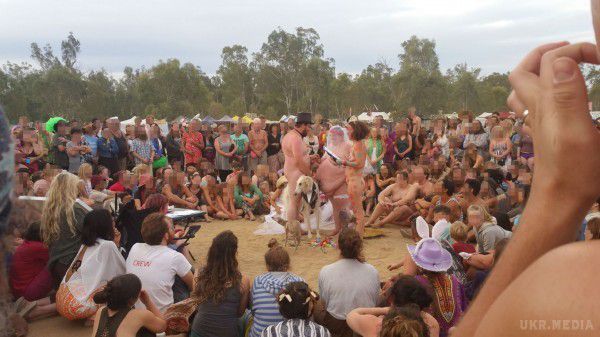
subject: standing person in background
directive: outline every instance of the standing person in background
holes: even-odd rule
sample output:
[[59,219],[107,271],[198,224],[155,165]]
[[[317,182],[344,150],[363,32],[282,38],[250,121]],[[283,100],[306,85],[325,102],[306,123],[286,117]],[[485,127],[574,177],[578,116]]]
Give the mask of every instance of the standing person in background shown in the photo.
[[144,129],[146,133],[148,138],[152,137],[151,136],[151,133],[152,127],[155,123],[154,116],[152,115],[147,115],[145,119]]
[[184,146],[184,150],[185,166],[192,165],[198,167],[201,161],[202,157],[202,151],[204,148],[204,138],[202,134],[199,130],[200,128],[200,122],[196,119],[191,119],[188,132],[183,135],[182,140]]
[[319,273],[318,282],[322,300],[325,306],[325,311],[319,320],[334,336],[345,337],[350,337],[354,334],[346,322],[346,317],[352,310],[362,307],[376,307],[379,296],[380,288],[378,271],[372,265],[365,262],[363,252],[363,241],[358,232],[353,229],[343,229],[338,239],[338,245],[341,255],[338,261],[323,267]]
[[37,132],[38,143],[42,148],[44,154],[42,158],[44,168],[48,163],[53,163],[53,156],[50,150],[51,149],[52,135],[51,133],[47,131],[43,123],[39,122],[35,122],[35,128]]
[[82,145],[82,133],[81,129],[77,129],[73,128],[75,129],[71,129],[71,140],[66,144],[67,152],[69,159],[69,167],[68,171],[74,174],[78,173],[79,168],[84,161],[82,156],[92,151],[89,146]]
[[319,140],[317,136],[316,136],[312,127],[307,129],[307,134],[303,139],[304,142],[309,150],[309,156],[317,155],[319,150]]
[[413,106],[408,109],[409,125],[411,126],[410,133],[413,137],[413,138],[418,136],[420,132],[422,122],[421,118],[417,115],[416,110],[417,109]]
[[108,120],[107,121],[108,126],[118,146],[119,151],[117,156],[119,165],[119,170],[123,170],[127,169],[127,159],[130,151],[127,140],[124,134],[120,128],[120,123],[119,118],[115,117]]
[[68,155],[66,151],[66,145],[68,141],[67,136],[67,128],[65,120],[61,120],[56,123],[54,127],[55,133],[52,139],[52,145],[51,150],[53,157],[54,161],[53,163],[56,167],[64,170],[68,170],[69,166],[69,160]]
[[143,128],[137,128],[136,131],[136,139],[133,140],[131,149],[136,165],[142,164],[151,165],[154,159],[155,152],[152,143],[148,140],[146,132]]
[[180,170],[183,166],[183,159],[181,130],[181,126],[179,123],[173,122],[170,126],[169,132],[166,138],[165,147],[167,152],[168,160],[169,164],[174,167],[178,167]]
[[267,154],[267,162],[269,166],[271,172],[278,172],[282,168],[281,155],[280,157],[281,145],[281,135],[278,124],[273,124],[269,126],[268,139],[268,145],[266,150]]
[[97,158],[98,136],[98,131],[94,127],[92,123],[87,123],[83,128],[84,135],[83,135],[85,142],[90,148],[90,152],[91,164],[97,164]]
[[98,164],[105,167],[109,170],[110,175],[116,174],[119,170],[118,155],[119,150],[118,145],[108,128],[104,128],[102,131],[101,136],[98,140]]
[[249,170],[253,172],[258,164],[267,164],[267,156],[266,149],[268,145],[267,133],[262,129],[262,122],[257,118],[253,120],[252,127],[248,134],[250,149]]
[[149,140],[152,145],[155,154],[153,160],[149,165],[152,168],[161,168],[167,165],[168,163],[165,151],[164,144],[164,138],[161,134],[160,127],[155,123],[151,128],[151,136]]
[[249,140],[248,136],[242,132],[242,128],[241,121],[238,121],[238,123],[234,125],[234,133],[231,138],[236,145],[237,149],[235,155],[241,163],[243,169],[246,170],[248,169],[248,161],[249,145],[248,147]]
[[467,148],[469,143],[473,143],[477,147],[478,153],[482,155],[488,152],[488,136],[479,120],[475,120],[470,124],[469,133],[465,137],[463,143],[463,148]]
[[367,160],[372,170],[369,174],[376,174],[378,173],[383,162],[383,159],[385,155],[384,146],[383,142],[380,135],[380,131],[383,128],[373,127],[370,131],[370,135],[366,142],[367,156]]
[[230,160],[233,157],[237,150],[237,146],[235,142],[233,142],[227,129],[227,125],[220,125],[219,128],[219,136],[215,140],[215,148],[216,152],[215,163],[215,167],[218,171],[219,176],[221,181],[225,181],[228,175],[232,172]]
[[30,174],[33,174],[41,169],[41,162],[44,155],[44,151],[42,145],[38,143],[38,140],[35,134],[35,129],[28,127],[23,129],[22,139],[20,145],[15,147],[15,158],[17,163],[25,165],[28,169]]

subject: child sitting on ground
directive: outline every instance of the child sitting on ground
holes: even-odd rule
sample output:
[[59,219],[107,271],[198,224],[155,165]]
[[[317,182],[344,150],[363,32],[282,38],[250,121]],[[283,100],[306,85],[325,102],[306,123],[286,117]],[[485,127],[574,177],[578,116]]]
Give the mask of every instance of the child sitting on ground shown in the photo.
[[268,181],[269,177],[269,166],[262,164],[257,165],[257,166],[253,176],[252,177],[252,184],[259,186],[264,181]]
[[475,253],[475,247],[471,244],[466,243],[468,233],[470,229],[467,225],[460,221],[457,221],[451,224],[450,231],[450,237],[456,242],[452,246],[453,250],[458,254],[462,252],[471,254]]
[[269,181],[266,180],[261,182],[258,186],[264,197],[263,197],[261,205],[259,207],[258,214],[269,214],[271,205],[271,199],[269,196],[271,195],[271,191]]
[[365,203],[365,214],[370,217],[371,213],[371,212],[375,205],[375,198],[376,194],[375,181],[374,175],[367,175],[365,178],[366,187],[364,205]]

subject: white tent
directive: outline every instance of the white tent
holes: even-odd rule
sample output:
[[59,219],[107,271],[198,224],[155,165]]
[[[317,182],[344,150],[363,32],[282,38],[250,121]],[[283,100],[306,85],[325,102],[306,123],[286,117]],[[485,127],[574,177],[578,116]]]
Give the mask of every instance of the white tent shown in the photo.
[[358,120],[366,122],[373,122],[374,118],[378,116],[382,116],[385,121],[389,121],[390,119],[390,114],[385,112],[364,112],[359,115],[358,116]]

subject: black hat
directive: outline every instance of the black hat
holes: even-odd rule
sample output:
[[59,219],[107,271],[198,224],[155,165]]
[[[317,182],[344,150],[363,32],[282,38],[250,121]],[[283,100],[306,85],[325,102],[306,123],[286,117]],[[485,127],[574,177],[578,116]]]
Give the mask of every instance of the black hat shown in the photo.
[[307,112],[299,112],[296,119],[296,124],[313,124],[312,120],[312,116],[311,113]]

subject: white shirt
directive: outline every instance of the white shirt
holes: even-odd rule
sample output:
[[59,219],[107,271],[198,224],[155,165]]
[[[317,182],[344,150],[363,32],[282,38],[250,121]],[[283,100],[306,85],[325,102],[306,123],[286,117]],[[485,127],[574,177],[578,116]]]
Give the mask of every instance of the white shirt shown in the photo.
[[321,298],[325,301],[327,310],[334,318],[345,321],[347,313],[359,307],[368,308],[376,306],[380,290],[380,283],[377,270],[371,265],[367,263],[362,263],[355,259],[342,259],[334,263],[324,266],[319,273],[319,286]]
[[[153,246],[143,243],[137,243],[132,246],[126,262],[126,267],[127,273],[133,273],[141,279],[142,287],[148,294],[151,300],[156,304],[160,311],[164,312],[174,301],[172,287],[175,280],[175,276],[184,277],[191,269],[191,265],[182,254],[166,246],[158,245]],[[145,308],[139,301],[135,304],[137,308]]]
[[71,291],[80,303],[85,303],[91,300],[90,296],[98,289],[103,286],[114,277],[125,274],[125,262],[122,256],[114,242],[102,239],[97,239],[97,243],[91,247],[87,247],[80,266],[78,270],[71,277],[68,283]]

